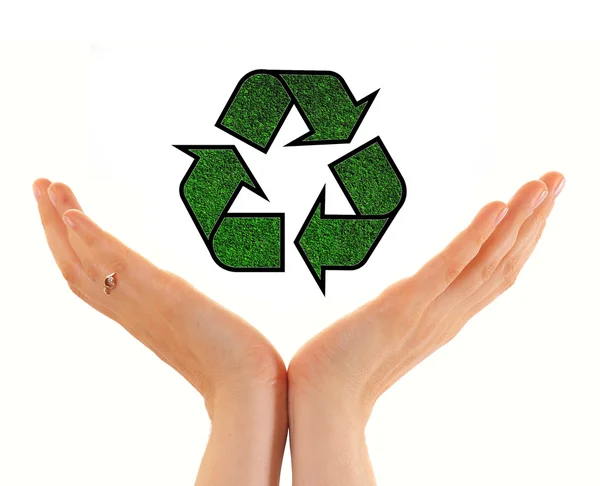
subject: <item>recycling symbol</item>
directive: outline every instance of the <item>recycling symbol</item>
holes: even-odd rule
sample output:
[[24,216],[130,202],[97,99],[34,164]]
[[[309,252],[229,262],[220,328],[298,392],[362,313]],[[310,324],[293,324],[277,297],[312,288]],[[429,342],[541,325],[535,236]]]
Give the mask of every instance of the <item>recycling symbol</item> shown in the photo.
[[[294,244],[324,295],[326,270],[354,270],[365,264],[404,203],[406,196],[406,184],[379,135],[327,165],[355,214],[325,214],[325,185],[316,199],[295,239]],[[243,187],[269,201],[235,145],[173,145],[178,149],[192,157],[193,161],[179,185],[180,196],[214,261],[228,271],[281,272],[285,270],[284,213],[233,213],[230,208]],[[330,71],[303,71],[257,70],[249,73],[240,80],[216,123],[217,127],[263,153],[267,153],[291,109],[295,106],[310,130],[285,146],[351,143],[379,90],[357,101],[341,75]]]

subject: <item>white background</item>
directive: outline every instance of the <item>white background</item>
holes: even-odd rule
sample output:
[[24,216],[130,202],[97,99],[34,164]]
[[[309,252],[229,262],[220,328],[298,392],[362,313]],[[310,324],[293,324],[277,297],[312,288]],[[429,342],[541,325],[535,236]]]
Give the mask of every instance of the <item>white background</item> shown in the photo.
[[[37,176],[70,183],[85,210],[101,225],[159,265],[183,276],[205,293],[250,321],[273,342],[287,363],[305,340],[397,280],[415,271],[463,228],[483,205],[495,199],[508,200],[521,184],[550,170],[562,171],[568,179],[538,246],[513,288],[469,322],[460,335],[401,379],[377,403],[366,433],[378,485],[463,485],[600,484],[600,435],[598,277],[598,182],[600,158],[600,19],[591,2],[436,2],[341,4],[331,2],[210,4],[176,2],[160,9],[148,3],[111,1],[93,4],[63,1],[0,7],[0,127],[2,276],[0,283],[0,485],[192,485],[211,427],[200,396],[183,379],[114,322],[92,310],[68,291],[47,247],[30,186]],[[327,183],[327,212],[351,212],[326,164],[379,134],[407,182],[407,201],[365,267],[351,272],[328,272],[325,299],[292,243],[322,186]],[[382,88],[351,145],[283,148],[307,129],[293,110],[268,155],[263,155],[213,126],[239,78],[256,68],[333,70],[343,75],[357,99]],[[286,273],[229,273],[215,265],[180,200],[177,187],[192,160],[172,144],[236,144],[271,202],[243,191],[233,210],[286,212]],[[281,485],[291,485],[290,458],[286,448]]]

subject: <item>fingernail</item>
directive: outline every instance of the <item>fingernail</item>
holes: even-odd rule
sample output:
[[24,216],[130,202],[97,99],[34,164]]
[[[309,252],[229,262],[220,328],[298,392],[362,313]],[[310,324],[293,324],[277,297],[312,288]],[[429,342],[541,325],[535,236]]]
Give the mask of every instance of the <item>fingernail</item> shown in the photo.
[[75,229],[75,224],[73,220],[67,215],[65,213],[62,218],[63,222],[70,226],[73,229]]
[[546,197],[548,193],[547,189],[546,191],[545,189],[539,196],[535,203],[534,208],[534,209],[538,207]]
[[41,195],[41,193],[40,188],[36,185],[38,184],[33,184],[32,189],[33,187],[34,198],[35,196],[36,201],[38,201]]
[[497,225],[503,220],[506,215],[508,211],[508,207],[505,207],[499,212],[496,218],[495,224]]
[[558,186],[555,189],[553,193],[554,197],[558,196],[558,195],[562,190],[565,183],[565,179],[562,179]]
[[48,195],[53,205],[56,207],[56,196],[54,192],[49,188],[48,191]]

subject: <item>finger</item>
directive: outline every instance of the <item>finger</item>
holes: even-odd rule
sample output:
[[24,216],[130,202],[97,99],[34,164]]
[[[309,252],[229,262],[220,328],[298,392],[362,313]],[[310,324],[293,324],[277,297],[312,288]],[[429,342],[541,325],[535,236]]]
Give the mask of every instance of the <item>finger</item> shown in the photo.
[[[68,209],[63,216],[64,223],[68,224],[87,250],[79,256],[83,259],[92,259],[85,262],[86,266],[97,265],[100,277],[95,286],[96,295],[102,299],[111,298],[120,308],[127,303],[132,311],[138,305],[148,307],[149,303],[144,301],[144,296],[157,294],[156,286],[164,281],[163,276],[159,274],[160,269],[112,235],[104,230],[82,211],[75,209]],[[116,273],[116,287],[109,295],[104,294],[103,286],[104,278],[112,273]]]
[[[89,253],[87,245],[78,237],[70,226],[62,224],[66,228],[68,239],[73,250],[80,260],[84,272],[93,283],[97,283],[100,277],[100,271]],[[81,206],[69,186],[60,182],[54,182],[48,188],[48,195],[60,217],[69,209],[75,209],[82,211]]]
[[47,189],[50,200],[61,216],[64,211],[61,210],[72,208],[82,210],[81,206],[69,186],[61,182],[54,182],[49,185]]
[[[524,265],[531,255],[539,239],[539,236],[521,256],[521,258],[517,263],[517,267],[510,277],[504,279],[488,294],[473,305],[457,319],[453,319],[454,322],[448,328],[442,337],[442,343],[448,342],[461,330],[470,319],[494,301],[507,290],[513,286],[516,281],[517,277]],[[539,235],[541,237],[542,230]]]
[[37,201],[41,220],[50,250],[63,276],[72,292],[91,306],[112,319],[118,321],[118,316],[110,309],[90,297],[90,283],[83,271],[80,261],[71,246],[67,237],[67,229],[51,201],[48,192],[48,187],[52,184],[48,179],[40,178],[33,183],[33,188]]
[[48,179],[41,178],[36,180],[33,185],[34,192],[37,196],[38,209],[41,221],[49,247],[56,263],[64,279],[70,287],[78,286],[83,280],[85,276],[77,255],[73,251],[67,238],[66,229],[49,197],[47,190],[51,183]]
[[496,201],[488,204],[481,209],[469,226],[456,236],[444,250],[430,260],[416,273],[411,278],[411,285],[423,299],[423,303],[429,303],[439,295],[461,272],[464,268],[477,254],[483,244],[493,232],[497,224],[505,215],[506,207],[504,203]]
[[[120,316],[119,323],[136,338],[152,349],[160,349],[166,328],[177,334],[180,332],[171,326],[170,322],[214,321],[211,317],[204,318],[198,314],[198,307],[194,305],[182,305],[195,294],[206,314],[213,312],[209,299],[197,293],[194,287],[183,279],[161,269],[103,229],[84,213],[76,209],[68,209],[63,216],[65,223],[71,227],[76,235],[88,248],[87,255],[92,258],[98,267],[101,277],[94,287],[94,296],[101,302],[110,302],[110,307]],[[116,273],[116,284],[109,294],[105,294],[103,285],[104,277]],[[177,337],[183,339],[187,337]]]
[[477,255],[464,269],[461,273],[436,300],[433,311],[437,320],[441,319],[453,309],[455,305],[465,299],[488,280],[506,255],[516,243],[519,235],[524,236],[520,231],[522,226],[546,198],[548,191],[547,187],[543,180],[526,183],[513,197],[509,202],[506,216],[483,245]]
[[533,215],[523,224],[516,244],[506,257],[493,276],[463,303],[457,307],[448,317],[447,329],[443,336],[442,341],[447,342],[455,336],[470,318],[479,312],[514,284],[518,275],[535,248],[544,230],[547,218],[553,209],[556,198],[563,188],[565,181],[564,177],[559,172],[550,172],[539,178],[547,185],[550,195],[536,209]]

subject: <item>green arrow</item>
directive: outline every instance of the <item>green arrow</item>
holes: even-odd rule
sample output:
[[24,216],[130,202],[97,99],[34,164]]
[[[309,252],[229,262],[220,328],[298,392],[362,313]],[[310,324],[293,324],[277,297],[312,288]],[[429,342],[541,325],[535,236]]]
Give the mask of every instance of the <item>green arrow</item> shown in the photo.
[[209,250],[214,261],[225,269],[233,271],[284,271],[284,213],[232,213],[228,211],[240,190],[245,187],[266,200],[268,199],[239,153],[234,146],[203,145],[173,145],[178,149],[195,159],[180,184],[180,195],[190,215]]
[[266,71],[255,71],[246,75],[239,83],[215,125],[230,134],[267,154],[267,152],[283,122],[293,105],[290,97],[281,79],[273,73]]
[[288,146],[342,143],[350,143],[379,90],[372,93],[361,100],[357,101],[344,80],[339,74],[329,71],[303,71],[257,70],[249,73],[240,80],[218,120],[216,126],[266,154],[291,109],[295,105],[309,129],[307,133],[287,144]]
[[312,131],[287,144],[288,146],[309,144],[350,142],[368,108],[378,91],[357,103],[341,77],[332,72],[331,74],[280,74],[282,78],[290,90],[296,103]]
[[385,218],[359,219],[355,217],[338,215],[334,218],[324,214],[325,186],[319,196],[308,218],[308,224],[302,233],[299,243],[318,279],[324,283],[324,267],[357,268],[362,263],[370,249],[370,245],[361,242],[374,242],[389,219]]
[[324,211],[325,199],[325,186],[318,197],[294,242],[324,295],[326,270],[350,270],[358,268],[365,264],[406,199],[406,186],[403,178],[380,138],[377,137],[332,163],[329,167],[354,211],[355,215],[326,215]]

